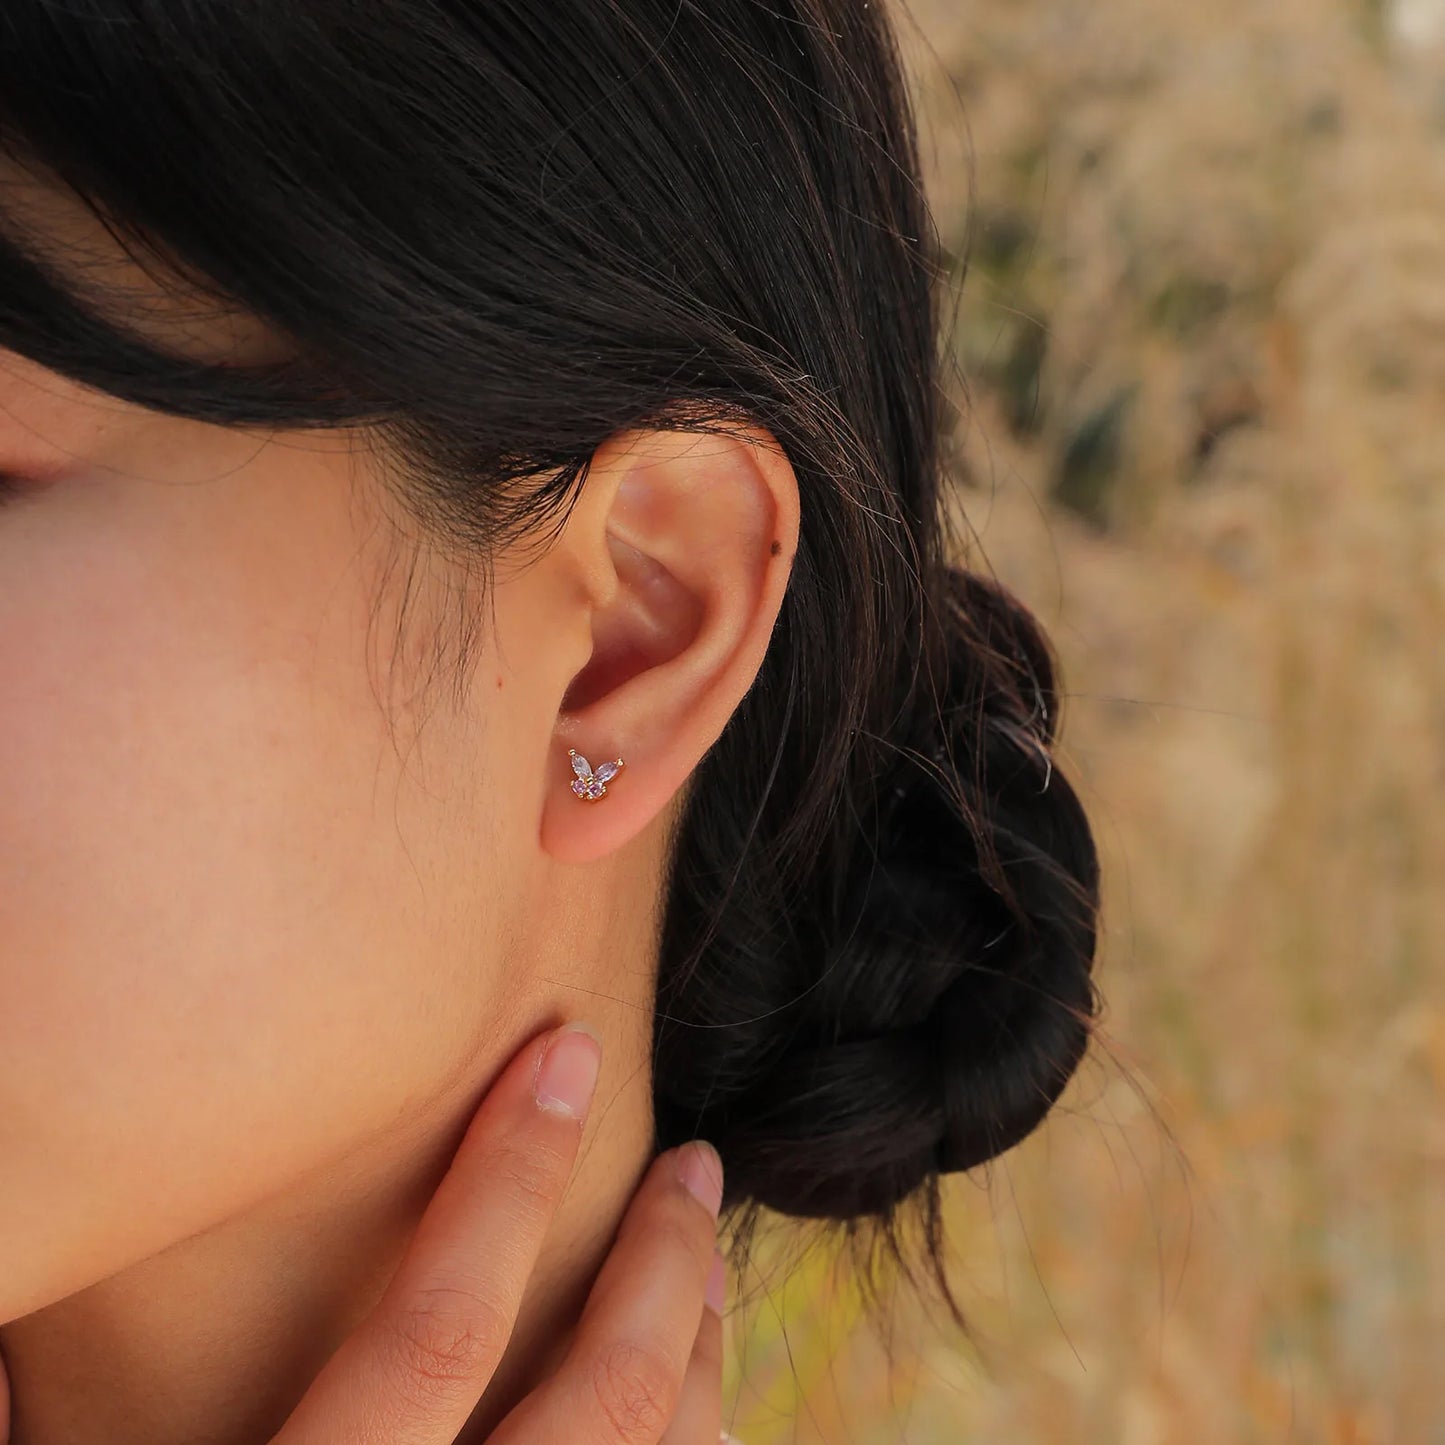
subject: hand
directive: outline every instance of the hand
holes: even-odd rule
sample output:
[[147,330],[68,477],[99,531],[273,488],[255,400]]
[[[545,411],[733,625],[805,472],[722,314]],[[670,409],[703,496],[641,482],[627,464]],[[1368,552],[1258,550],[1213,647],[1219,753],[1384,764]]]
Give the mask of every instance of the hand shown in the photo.
[[[573,1166],[597,1064],[597,1044],[582,1031],[563,1030],[531,1043],[513,1060],[485,1098],[382,1300],[323,1369],[271,1445],[452,1445],[494,1372],[513,1328],[525,1285]],[[634,1198],[584,1308],[575,1337],[557,1372],[515,1407],[489,1439],[495,1445],[717,1445],[721,1411],[721,1321],[716,1309],[704,1307],[705,1289],[716,1304],[721,1275],[715,1249],[715,1209],[721,1193],[721,1168],[708,1147],[691,1144],[655,1160]],[[684,1170],[706,1202],[701,1204],[682,1180]]]
[[[564,1029],[532,1041],[512,1060],[483,1101],[380,1302],[326,1364],[270,1445],[452,1445],[501,1360],[542,1242],[571,1173],[596,1072],[597,1045],[585,1032]],[[488,1439],[488,1445],[716,1445],[720,1438],[722,1261],[715,1248],[716,1205],[721,1193],[721,1167],[709,1146],[693,1143],[658,1157],[643,1179],[589,1296],[571,1344],[557,1372],[518,1404]],[[0,1409],[0,1445],[8,1439],[7,1415]],[[7,1395],[0,1367],[0,1408]]]

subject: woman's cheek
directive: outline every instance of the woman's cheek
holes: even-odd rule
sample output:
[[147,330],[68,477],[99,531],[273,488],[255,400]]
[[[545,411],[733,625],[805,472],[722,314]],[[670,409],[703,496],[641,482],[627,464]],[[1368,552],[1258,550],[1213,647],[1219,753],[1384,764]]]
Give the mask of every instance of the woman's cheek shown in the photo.
[[470,811],[447,785],[475,744],[438,713],[415,748],[404,702],[388,714],[386,639],[385,555],[361,555],[374,529],[353,491],[348,461],[299,448],[275,451],[221,487],[62,484],[34,507],[0,514],[0,1022],[0,1320],[63,1295],[237,1212],[385,1129],[473,1065],[476,1027],[496,984],[495,919],[475,917],[457,876],[489,878],[506,897],[497,859],[457,830]]
[[422,1019],[402,994],[418,984],[417,922],[389,808],[388,748],[379,723],[312,686],[300,659],[248,651],[199,600],[159,617],[152,606],[127,609],[123,586],[107,611],[93,596],[86,631],[75,630],[76,593],[49,611],[38,604],[0,624],[0,670],[14,682],[0,706],[0,1291],[0,1319],[74,1289],[246,1206],[392,1112],[411,1057],[423,1055]]

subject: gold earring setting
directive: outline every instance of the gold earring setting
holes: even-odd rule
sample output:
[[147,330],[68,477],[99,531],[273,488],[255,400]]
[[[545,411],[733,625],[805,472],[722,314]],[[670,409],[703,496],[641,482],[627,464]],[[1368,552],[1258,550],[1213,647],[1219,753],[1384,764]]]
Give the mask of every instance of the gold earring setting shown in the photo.
[[584,801],[597,801],[606,795],[608,782],[615,777],[624,765],[622,757],[602,763],[594,772],[588,760],[570,748],[568,753],[575,776],[570,785],[574,794]]

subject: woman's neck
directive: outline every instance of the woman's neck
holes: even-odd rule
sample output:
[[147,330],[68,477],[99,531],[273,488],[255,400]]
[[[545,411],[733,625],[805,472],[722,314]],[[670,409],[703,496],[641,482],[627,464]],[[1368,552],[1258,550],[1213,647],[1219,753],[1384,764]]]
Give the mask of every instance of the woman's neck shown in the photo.
[[[11,1445],[260,1445],[277,1431],[328,1358],[380,1298],[491,1079],[526,1037],[562,1016],[555,1011],[505,1044],[482,1077],[408,1116],[396,1129],[305,1178],[286,1193],[0,1328],[0,1352],[10,1373],[14,1413]],[[590,1283],[651,1154],[652,1128],[648,1052],[651,1017],[647,999],[615,1000],[580,1012],[604,1034],[603,1071],[574,1176],[539,1259],[508,1352],[460,1441],[475,1445],[560,1357]]]

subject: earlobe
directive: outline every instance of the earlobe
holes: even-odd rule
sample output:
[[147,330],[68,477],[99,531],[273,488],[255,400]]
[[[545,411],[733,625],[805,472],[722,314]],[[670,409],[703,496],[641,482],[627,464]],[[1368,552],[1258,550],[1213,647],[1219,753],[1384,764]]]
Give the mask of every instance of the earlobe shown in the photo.
[[798,528],[797,484],[791,466],[769,433],[759,428],[739,427],[724,433],[655,431],[620,435],[599,448],[567,528],[581,526],[566,547],[593,582],[585,626],[591,633],[592,653],[559,697],[541,827],[543,848],[560,861],[585,862],[618,848],[666,810],[758,676],[786,589]]

